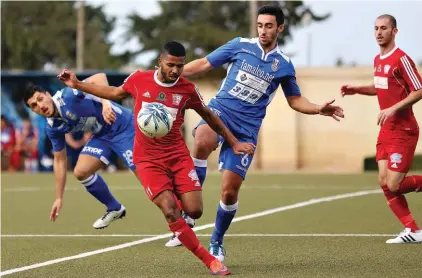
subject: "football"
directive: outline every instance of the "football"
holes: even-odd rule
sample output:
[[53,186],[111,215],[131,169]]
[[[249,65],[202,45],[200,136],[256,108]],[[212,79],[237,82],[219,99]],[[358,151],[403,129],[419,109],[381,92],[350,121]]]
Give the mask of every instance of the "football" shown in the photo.
[[163,137],[168,134],[172,127],[173,123],[173,117],[170,112],[163,104],[154,102],[156,103],[144,103],[143,107],[139,112],[137,116],[137,123],[138,127],[143,134],[151,138],[158,138]]

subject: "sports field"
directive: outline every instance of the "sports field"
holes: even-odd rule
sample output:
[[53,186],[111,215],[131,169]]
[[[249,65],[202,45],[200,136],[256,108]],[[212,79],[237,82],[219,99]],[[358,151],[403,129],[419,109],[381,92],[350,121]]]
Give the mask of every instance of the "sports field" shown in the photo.
[[[389,210],[384,197],[376,184],[376,173],[357,175],[340,175],[280,174],[276,175],[252,174],[248,176],[240,195],[240,208],[225,240],[227,255],[225,263],[237,277],[422,277],[422,245],[386,245],[385,240],[403,228]],[[93,222],[105,212],[104,208],[91,197],[72,175],[68,174],[68,184],[62,212],[56,224],[49,222],[49,212],[54,200],[54,183],[52,174],[27,175],[19,174],[1,174],[2,190],[1,220],[2,228],[1,264],[2,276],[14,277],[210,277],[207,269],[189,252],[182,247],[174,248],[163,247],[169,236],[168,228],[158,209],[149,201],[134,176],[128,173],[102,174],[117,198],[126,206],[128,213],[125,219],[116,221],[106,229],[97,231],[92,228]],[[204,215],[197,223],[196,229],[202,243],[208,245],[219,197],[219,174],[210,174],[204,189]],[[422,224],[422,194],[408,194],[408,200],[416,220]]]

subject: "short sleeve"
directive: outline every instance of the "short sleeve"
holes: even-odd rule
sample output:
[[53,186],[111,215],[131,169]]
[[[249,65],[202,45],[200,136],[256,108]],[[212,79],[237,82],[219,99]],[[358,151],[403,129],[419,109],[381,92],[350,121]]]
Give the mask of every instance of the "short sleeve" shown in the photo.
[[208,55],[207,54],[206,58],[211,65],[215,68],[220,66],[230,61],[232,57],[236,55],[239,45],[240,39],[240,37],[238,37],[234,39],[221,46]]
[[199,90],[196,86],[192,85],[192,89],[191,98],[188,100],[187,104],[187,108],[192,109],[205,107],[206,106],[201,94],[200,94]]
[[287,66],[286,67],[286,76],[285,76],[281,79],[280,84],[286,97],[293,96],[297,96],[301,95],[301,93],[298,85],[296,79],[296,74],[294,66],[291,60],[289,58]]
[[399,66],[400,72],[411,92],[416,91],[422,89],[422,79],[414,63],[411,58],[406,55],[405,55],[400,58]]
[[294,76],[287,76],[283,78],[282,77],[280,84],[286,97],[293,96],[297,96],[301,95],[301,93],[298,85],[296,81],[296,77]]
[[136,84],[139,79],[140,71],[135,71],[126,78],[123,83],[122,88],[125,92],[129,93],[135,99],[137,96]]
[[49,128],[47,128],[47,134],[51,142],[52,146],[54,152],[58,152],[64,149],[65,145],[66,145],[65,140],[65,133],[53,130]]

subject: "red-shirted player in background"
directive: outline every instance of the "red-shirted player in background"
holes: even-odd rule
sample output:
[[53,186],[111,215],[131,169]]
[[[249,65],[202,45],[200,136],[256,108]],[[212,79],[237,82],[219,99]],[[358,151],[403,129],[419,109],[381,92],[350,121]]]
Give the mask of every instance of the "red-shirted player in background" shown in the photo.
[[255,145],[248,143],[240,143],[226,127],[223,123],[204,103],[195,86],[185,78],[181,77],[185,61],[185,48],[179,42],[171,41],[166,43],[158,61],[160,67],[155,71],[137,71],[130,75],[121,87],[103,86],[80,82],[72,72],[65,70],[58,76],[68,86],[102,98],[118,100],[130,95],[134,98],[135,102],[134,112],[136,116],[142,108],[153,102],[163,103],[172,114],[175,119],[171,130],[165,137],[152,139],[144,135],[136,127],[136,134],[133,159],[143,186],[148,196],[162,211],[172,232],[177,235],[184,246],[195,254],[210,269],[211,274],[221,276],[231,274],[229,270],[220,262],[211,255],[200,244],[195,234],[183,218],[174,197],[174,193],[180,198],[184,212],[192,218],[197,219],[202,215],[202,197],[201,188],[190,153],[184,141],[180,128],[184,120],[185,109],[194,109],[211,127],[228,141],[236,154],[254,153]]
[[388,201],[390,208],[406,229],[395,238],[387,240],[387,243],[409,243],[422,242],[422,233],[411,214],[404,194],[411,192],[422,192],[422,176],[406,176],[410,168],[414,155],[419,135],[419,128],[411,106],[422,98],[422,80],[411,58],[395,45],[395,37],[398,31],[396,19],[390,15],[380,15],[375,22],[375,36],[380,48],[380,54],[374,58],[374,84],[360,87],[346,85],[341,87],[342,96],[355,94],[370,95],[377,95],[381,111],[378,117],[378,125],[381,126],[376,147],[376,158],[379,169],[379,183]]

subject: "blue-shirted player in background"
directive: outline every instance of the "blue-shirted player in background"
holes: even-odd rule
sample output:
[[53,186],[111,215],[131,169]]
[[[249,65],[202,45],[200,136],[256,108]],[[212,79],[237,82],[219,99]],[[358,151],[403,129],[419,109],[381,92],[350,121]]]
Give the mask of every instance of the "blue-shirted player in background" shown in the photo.
[[[132,111],[108,100],[104,100],[99,98],[68,87],[56,92],[54,96],[39,86],[30,86],[25,94],[24,99],[27,106],[36,113],[47,118],[47,134],[52,144],[54,153],[54,171],[56,187],[56,199],[51,210],[50,219],[55,222],[62,207],[64,190],[66,181],[67,159],[65,144],[65,134],[71,132],[86,131],[94,134],[82,150],[78,159],[74,172],[75,177],[85,186],[86,190],[107,208],[107,212],[100,218],[94,222],[93,227],[97,229],[106,228],[112,221],[126,216],[126,209],[114,197],[109,190],[107,185],[101,176],[96,172],[109,163],[109,157],[113,151],[120,157],[131,170],[135,169],[132,159],[133,142],[135,135],[133,115]],[[100,85],[109,85],[105,74],[100,73],[90,77],[84,81]]]
[[[278,34],[284,30],[284,14],[278,6],[263,6],[258,11],[257,25],[259,38],[235,38],[203,58],[192,61],[185,66],[183,75],[188,77],[205,72],[228,63],[227,76],[221,83],[218,94],[207,104],[223,121],[226,125],[240,141],[257,144],[258,133],[266,113],[266,108],[272,100],[280,84],[291,108],[305,114],[318,114],[332,117],[337,120],[343,116],[343,111],[340,107],[331,105],[334,100],[321,105],[312,104],[302,95],[296,82],[294,66],[289,58],[280,51],[277,42]],[[222,143],[219,159],[219,166],[223,172],[221,198],[217,213],[214,231],[212,235],[209,251],[221,261],[224,260],[225,252],[223,246],[223,238],[232,221],[238,208],[238,192],[254,156],[246,154],[242,156],[234,155],[231,149],[205,122],[201,121],[196,129],[193,154],[193,158],[201,184],[205,181],[208,156]],[[179,241],[175,236],[165,245],[169,247],[179,245]]]

